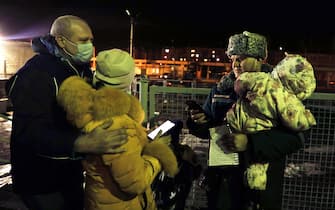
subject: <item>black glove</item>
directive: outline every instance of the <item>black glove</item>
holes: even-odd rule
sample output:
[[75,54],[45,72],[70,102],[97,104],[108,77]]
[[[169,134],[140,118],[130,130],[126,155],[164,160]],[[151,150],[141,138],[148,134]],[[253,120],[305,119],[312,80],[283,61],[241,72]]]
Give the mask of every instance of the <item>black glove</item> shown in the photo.
[[195,111],[197,113],[203,112],[203,109],[202,108],[196,101],[192,100],[189,100],[187,101],[186,102],[187,107],[186,110],[188,113],[190,117],[191,114],[191,110]]

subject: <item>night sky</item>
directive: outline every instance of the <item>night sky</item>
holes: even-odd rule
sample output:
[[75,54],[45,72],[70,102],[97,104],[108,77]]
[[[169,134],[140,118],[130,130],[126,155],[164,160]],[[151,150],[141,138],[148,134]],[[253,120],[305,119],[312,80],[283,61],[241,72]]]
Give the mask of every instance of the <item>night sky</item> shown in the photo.
[[94,1],[76,0],[42,1],[32,0],[28,1],[20,0],[1,0],[0,7],[0,35],[9,39],[29,38],[47,33],[54,18],[60,15],[71,14],[80,16],[89,22],[92,27],[95,37],[95,44],[98,50],[114,47],[127,48],[129,44],[130,20],[124,9],[128,9],[135,15],[134,46],[138,48],[165,47],[212,47],[225,48],[230,35],[246,30],[263,34],[267,37],[270,49],[278,49],[281,45],[287,52],[330,53],[335,53],[335,21],[333,9],[329,4],[321,1],[314,1],[310,3],[295,1],[241,1],[213,1],[209,0],[191,1],[175,0],[163,1],[155,0],[134,1],[98,0]]

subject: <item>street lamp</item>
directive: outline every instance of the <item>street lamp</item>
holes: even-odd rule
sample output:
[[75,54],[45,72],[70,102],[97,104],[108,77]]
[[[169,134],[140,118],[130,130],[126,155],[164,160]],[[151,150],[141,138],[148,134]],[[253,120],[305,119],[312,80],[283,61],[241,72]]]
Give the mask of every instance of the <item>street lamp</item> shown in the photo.
[[130,40],[129,53],[132,57],[133,55],[133,41],[134,25],[134,18],[133,16],[128,9],[126,10],[125,10],[127,14],[130,18]]

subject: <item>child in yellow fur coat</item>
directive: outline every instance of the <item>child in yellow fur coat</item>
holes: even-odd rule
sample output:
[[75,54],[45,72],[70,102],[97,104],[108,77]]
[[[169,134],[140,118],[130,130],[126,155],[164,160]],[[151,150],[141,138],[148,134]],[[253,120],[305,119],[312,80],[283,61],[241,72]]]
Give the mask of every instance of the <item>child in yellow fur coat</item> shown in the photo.
[[62,105],[67,113],[67,117],[73,124],[87,133],[91,132],[98,126],[112,120],[112,129],[131,126],[135,128],[135,133],[128,133],[128,142],[123,146],[126,151],[120,154],[91,155],[87,155],[83,161],[83,165],[86,172],[85,193],[85,210],[152,210],[157,209],[151,190],[151,184],[157,174],[162,170],[171,176],[175,176],[178,171],[177,161],[175,156],[169,146],[161,141],[148,142],[146,130],[141,124],[144,119],[144,112],[137,98],[127,93],[129,87],[134,76],[135,66],[134,62],[130,55],[126,52],[118,49],[114,49],[100,52],[97,57],[97,70],[93,79],[93,83],[101,88],[95,89],[79,77],[75,76],[69,78],[64,81],[60,87],[57,98],[58,102]]

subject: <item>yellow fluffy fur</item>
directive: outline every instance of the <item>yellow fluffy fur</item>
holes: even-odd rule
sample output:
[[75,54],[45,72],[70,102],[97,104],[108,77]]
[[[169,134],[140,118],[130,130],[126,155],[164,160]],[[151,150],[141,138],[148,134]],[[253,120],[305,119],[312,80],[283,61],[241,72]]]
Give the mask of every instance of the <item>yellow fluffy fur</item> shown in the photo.
[[154,141],[144,146],[143,153],[144,154],[149,155],[155,157],[160,160],[160,162],[164,171],[169,175],[173,177],[174,176],[178,173],[178,169],[177,162],[176,158],[172,150],[163,143]]
[[[87,83],[81,78],[76,76],[72,76],[65,80],[60,87],[59,92],[57,96],[58,103],[66,110],[67,114],[67,119],[78,128],[83,128],[87,123],[93,119],[92,113],[93,103],[93,97],[95,90]],[[80,89],[80,91],[76,90]]]
[[[57,99],[60,105],[64,107],[65,111],[67,112],[68,120],[79,128],[82,128],[89,123],[96,122],[102,122],[106,119],[110,119],[111,117],[126,114],[135,121],[139,123],[137,127],[138,133],[146,135],[146,132],[143,132],[144,127],[140,126],[144,119],[144,112],[137,98],[122,91],[111,87],[104,87],[98,90],[94,89],[81,78],[77,76],[72,76],[65,80],[61,85]],[[165,171],[171,176],[177,175],[178,167],[176,158],[173,152],[169,146],[163,143],[154,141],[149,143],[146,136],[138,136],[140,144],[144,146],[143,153],[145,155],[149,155],[159,159],[163,169]]]

